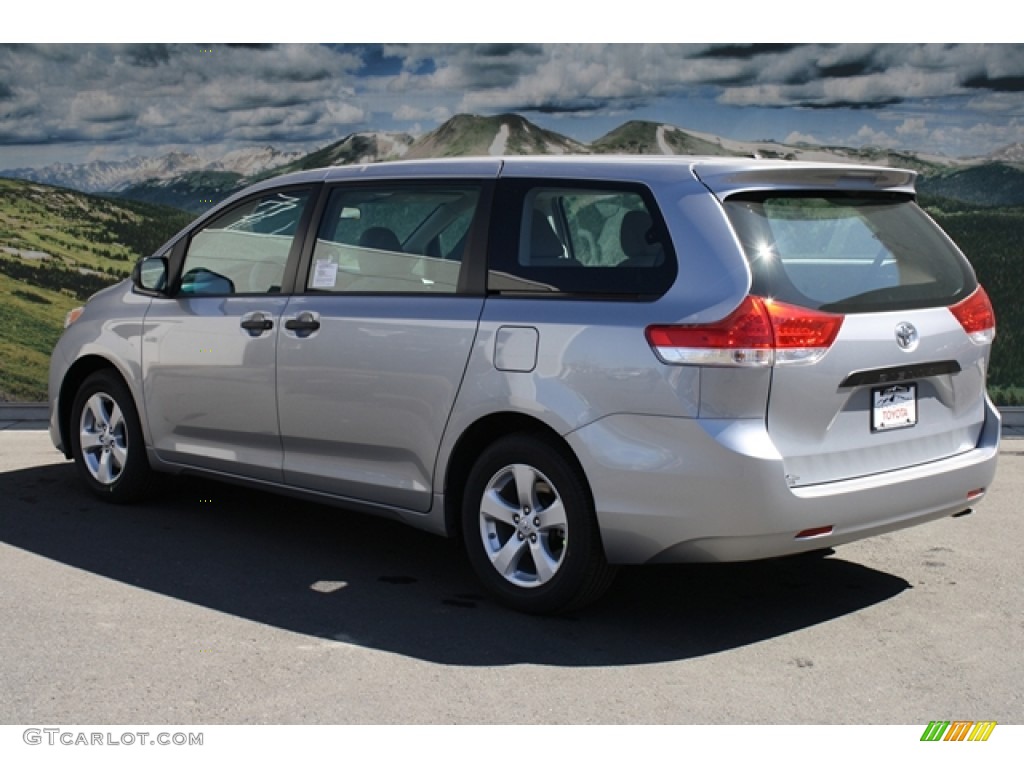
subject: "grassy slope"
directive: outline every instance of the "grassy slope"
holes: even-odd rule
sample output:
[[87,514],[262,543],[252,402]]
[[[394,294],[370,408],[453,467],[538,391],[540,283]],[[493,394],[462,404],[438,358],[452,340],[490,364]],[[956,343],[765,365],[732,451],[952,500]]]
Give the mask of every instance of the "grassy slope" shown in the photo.
[[156,181],[143,182],[127,188],[118,193],[119,198],[138,201],[152,205],[167,206],[197,214],[203,213],[214,205],[219,203],[246,185],[246,179],[237,173],[209,171],[203,171],[186,174],[170,182]]
[[[633,120],[626,123],[593,142],[591,148],[598,153],[625,154],[645,154],[658,147],[657,133],[662,124],[653,122]],[[718,145],[699,138],[679,129],[670,128],[664,131],[664,139],[675,154],[712,155],[728,155],[732,154]]]
[[987,164],[982,166],[953,170],[920,179],[917,185],[919,191],[922,195],[941,196],[965,200],[982,207],[1003,206],[1024,206],[1024,169],[1006,164]]
[[514,114],[504,114],[494,116],[457,115],[436,130],[418,140],[404,156],[409,159],[434,157],[485,156],[489,154],[491,146],[503,125],[508,126],[509,132],[504,154],[545,154],[552,146],[579,152],[586,152],[586,146],[540,128]]
[[[82,301],[62,293],[26,286],[24,282],[12,279],[0,271],[0,399],[18,401],[45,401],[47,374],[50,351],[60,334],[64,314]],[[37,300],[29,300],[25,296],[37,296]]]
[[989,378],[997,399],[1009,404],[1000,389],[1024,387],[1024,304],[1020,301],[1024,293],[1024,256],[1021,252],[1020,237],[1024,229],[1024,208],[979,209],[960,204],[925,201],[927,210],[959,245],[974,267],[979,280],[989,295],[996,312],[997,338],[993,349]]
[[65,314],[95,291],[127,275],[135,259],[154,250],[190,220],[189,214],[130,201],[116,201],[29,182],[0,179],[0,400],[45,401],[49,354],[61,331]]

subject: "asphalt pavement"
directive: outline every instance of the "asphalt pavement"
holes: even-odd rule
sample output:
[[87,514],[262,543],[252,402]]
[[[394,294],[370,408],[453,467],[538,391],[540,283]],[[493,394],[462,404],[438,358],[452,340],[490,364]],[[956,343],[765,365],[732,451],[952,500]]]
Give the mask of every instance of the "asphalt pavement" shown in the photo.
[[858,723],[919,724],[954,719],[1024,723],[1024,561],[1019,554],[1024,535],[1024,441],[1004,441],[996,482],[975,512],[841,547],[826,559],[801,558],[734,565],[625,568],[604,600],[579,614],[556,618],[529,617],[504,610],[482,595],[456,544],[382,520],[206,481],[179,479],[161,484],[153,500],[136,506],[111,506],[92,498],[40,429],[0,430],[0,723],[335,723],[339,724],[450,723],[588,724],[593,723]]

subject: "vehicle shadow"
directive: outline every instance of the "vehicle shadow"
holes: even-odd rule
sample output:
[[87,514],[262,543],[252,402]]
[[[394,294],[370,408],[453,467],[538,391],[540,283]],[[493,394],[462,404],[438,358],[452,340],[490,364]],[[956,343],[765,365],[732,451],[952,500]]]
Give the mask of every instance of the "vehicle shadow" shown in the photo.
[[744,646],[826,622],[891,598],[910,586],[901,578],[834,557],[823,559],[795,558],[746,564],[625,568],[603,601],[575,615],[547,618],[516,614],[483,597],[457,544],[387,521],[205,480],[173,478],[150,503],[117,507],[94,500],[82,487],[70,462],[0,473],[0,542],[136,587],[252,621],[318,638],[378,649],[441,664],[474,666],[530,663],[564,667],[645,664],[691,658]]

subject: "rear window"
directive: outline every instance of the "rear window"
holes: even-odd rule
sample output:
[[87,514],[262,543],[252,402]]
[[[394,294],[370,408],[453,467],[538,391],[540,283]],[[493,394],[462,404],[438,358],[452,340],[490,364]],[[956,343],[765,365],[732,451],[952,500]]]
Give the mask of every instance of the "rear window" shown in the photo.
[[938,227],[911,199],[905,196],[871,196],[836,194],[765,194],[733,196],[724,205],[753,270],[755,294],[814,309],[847,313],[900,310],[953,304],[971,293],[977,285],[971,267]]

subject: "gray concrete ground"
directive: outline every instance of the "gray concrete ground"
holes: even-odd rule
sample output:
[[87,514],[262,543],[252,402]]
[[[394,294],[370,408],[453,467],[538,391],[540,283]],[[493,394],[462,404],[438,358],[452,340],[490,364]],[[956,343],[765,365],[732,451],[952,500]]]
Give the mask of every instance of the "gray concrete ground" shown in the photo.
[[40,420],[9,420],[7,421],[0,421],[0,431],[12,430],[13,431],[39,431],[48,429],[48,422]]
[[1024,442],[1006,440],[995,484],[974,515],[941,521],[842,547],[831,556],[724,566],[626,568],[602,603],[571,617],[533,618],[506,611],[482,596],[456,545],[396,524],[206,481],[180,479],[165,483],[146,505],[111,506],[92,499],[42,431],[5,430],[0,439],[0,723],[681,723],[925,723],[959,719],[1024,723],[1024,562],[1019,553],[1024,534]]

